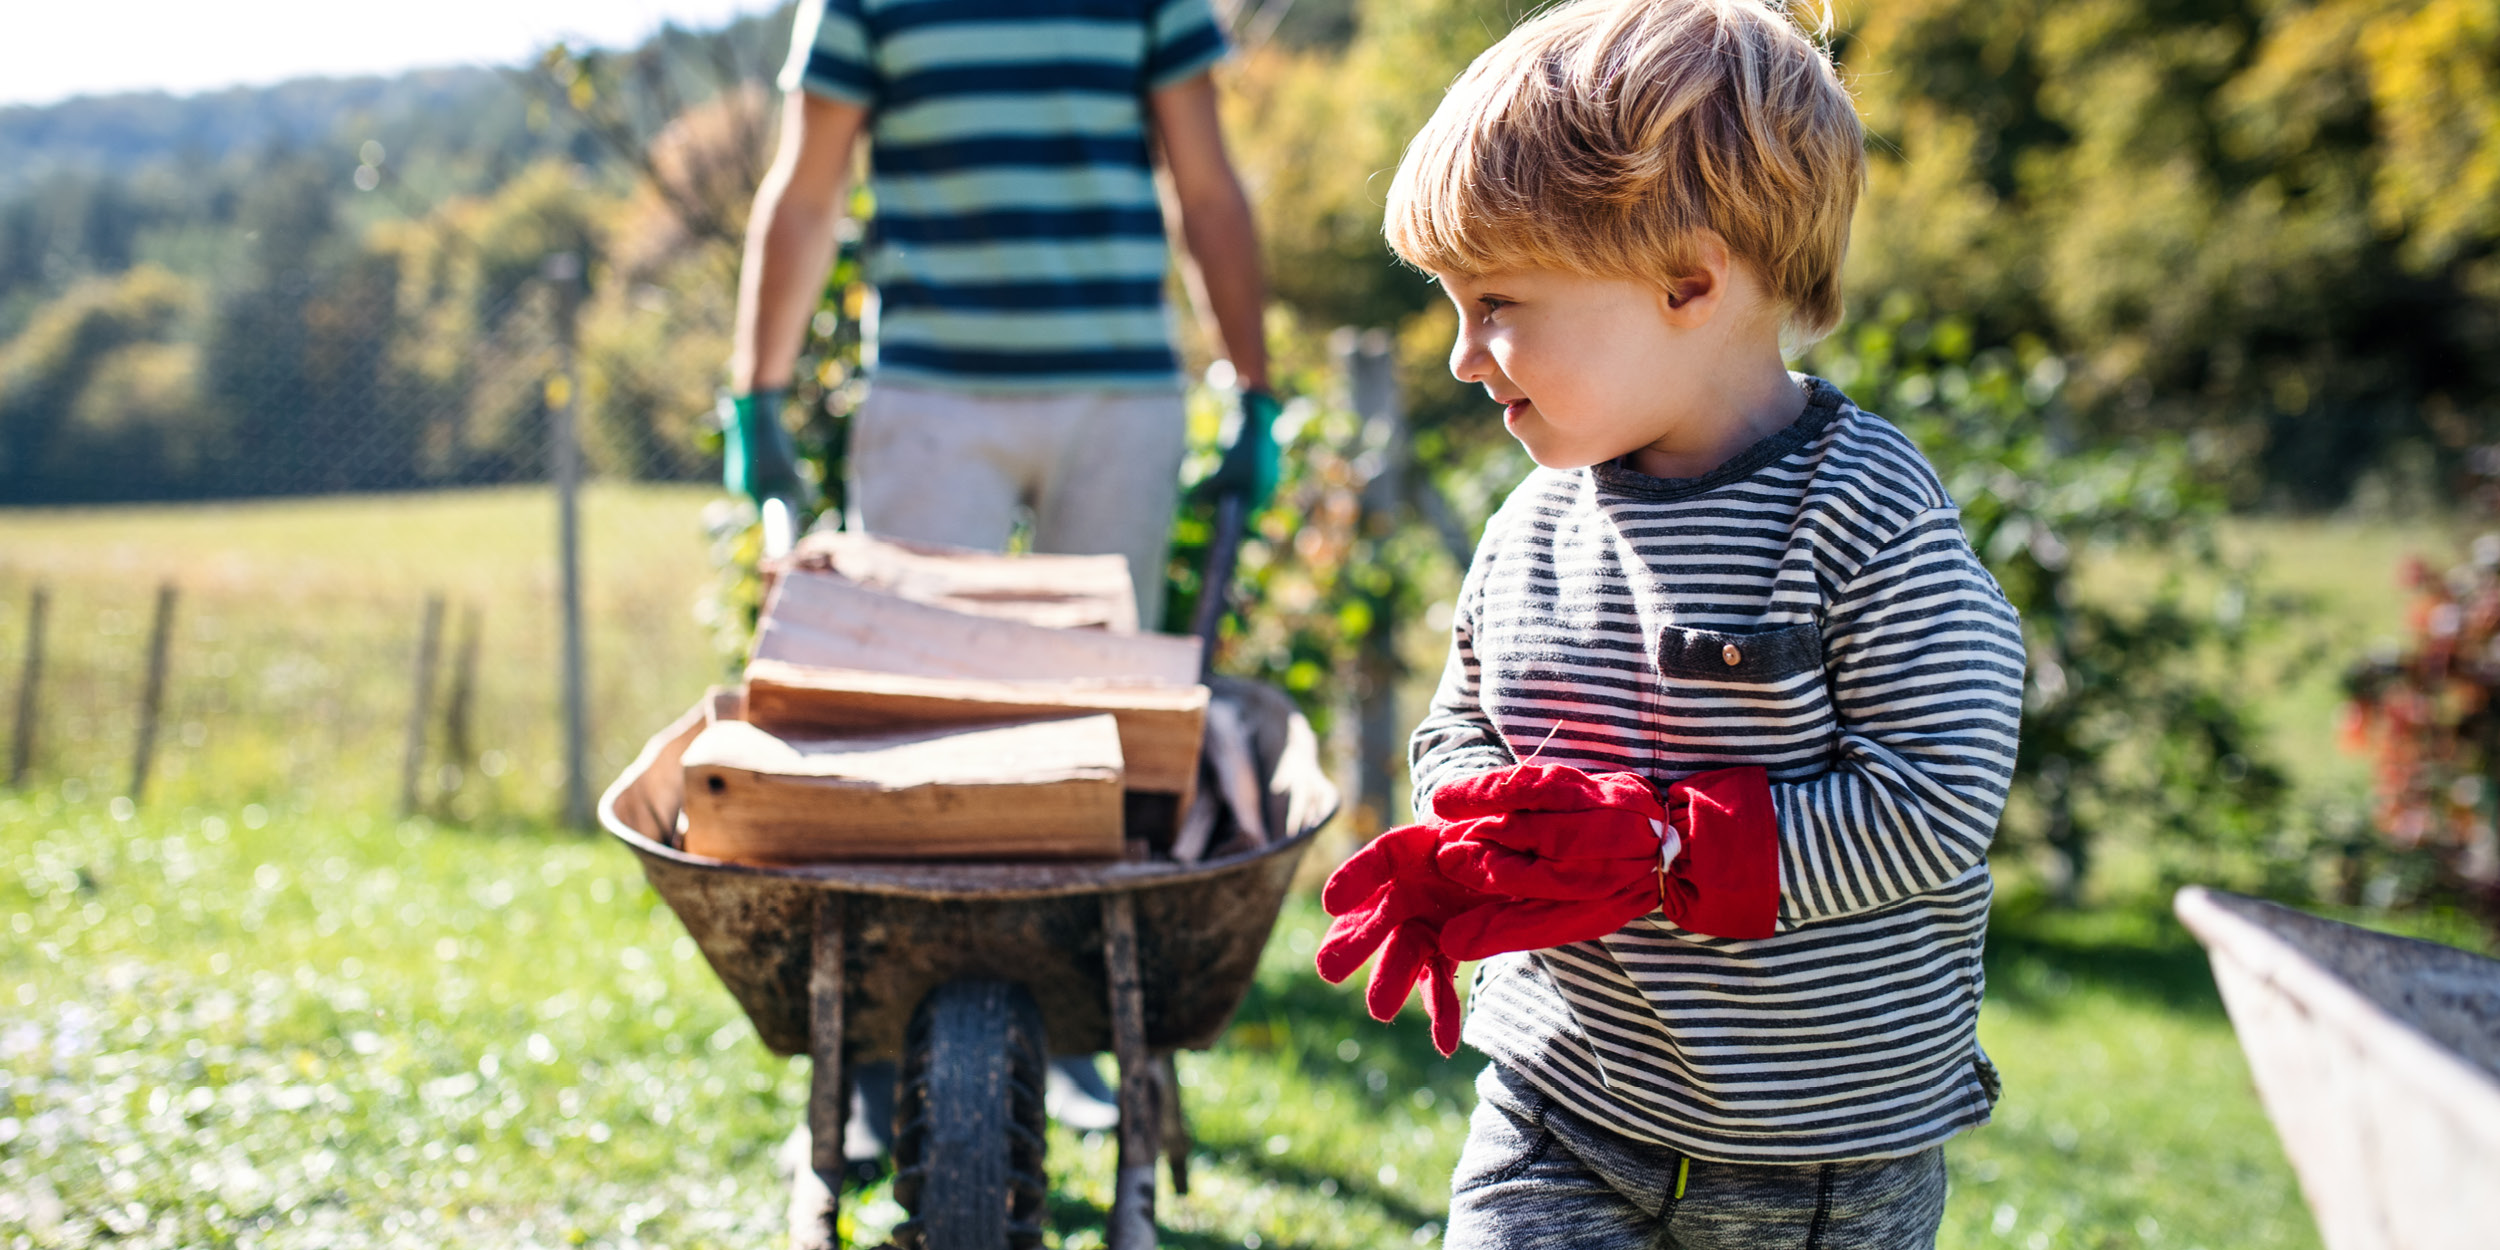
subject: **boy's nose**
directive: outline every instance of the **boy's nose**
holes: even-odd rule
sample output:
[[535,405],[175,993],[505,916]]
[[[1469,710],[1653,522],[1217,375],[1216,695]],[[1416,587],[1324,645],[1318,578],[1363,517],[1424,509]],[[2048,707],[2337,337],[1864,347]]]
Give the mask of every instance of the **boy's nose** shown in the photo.
[[1449,363],[1450,369],[1456,379],[1469,383],[1484,383],[1497,372],[1487,346],[1462,326],[1454,342]]

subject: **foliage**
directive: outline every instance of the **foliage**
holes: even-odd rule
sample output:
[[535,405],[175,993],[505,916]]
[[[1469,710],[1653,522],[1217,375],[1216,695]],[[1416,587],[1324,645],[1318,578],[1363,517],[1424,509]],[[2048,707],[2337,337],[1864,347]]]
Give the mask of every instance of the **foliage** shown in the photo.
[[179,477],[216,450],[213,430],[201,428],[191,410],[200,366],[196,346],[183,338],[198,314],[199,293],[192,284],[158,267],[140,266],[115,277],[89,279],[43,309],[23,332],[0,349],[0,484],[0,498],[35,499],[97,476]]
[[[2084,5],[1968,0],[1874,0],[1847,12],[1841,51],[1875,139],[1867,198],[1857,226],[1849,283],[1867,306],[1897,291],[1965,318],[1982,347],[2037,337],[2072,363],[2066,398],[2084,442],[2184,430],[2228,448],[2236,499],[2333,505],[2405,447],[2436,450],[2453,466],[2498,398],[2500,201],[2493,190],[2500,162],[2487,91],[2496,48],[2490,0],[2413,7],[2376,0],[2231,0],[2184,6],[2125,0]],[[2440,489],[2434,477],[2401,482],[2417,492]]]
[[[1970,326],[1956,316],[1930,317],[1905,297],[1817,350],[1809,365],[1903,428],[1924,449],[1959,504],[1973,546],[2023,618],[2030,665],[2013,800],[2004,836],[2013,846],[2046,849],[2061,898],[2079,897],[2102,837],[2122,833],[2148,838],[2212,874],[2252,855],[2265,862],[2288,787],[2266,756],[2241,680],[2251,637],[2279,605],[2251,604],[2246,572],[2222,560],[2211,533],[2221,500],[2175,437],[2096,451],[2073,447],[2058,428],[2065,363],[2041,347],[1975,350]],[[2218,586],[2210,607],[2199,603],[2176,571],[2140,603],[2110,603],[2079,593],[2080,566],[2121,546],[2162,550]]]
[[2441,575],[2416,559],[2405,573],[2415,595],[2403,650],[2365,660],[2349,670],[2347,737],[2353,747],[2373,749],[2377,765],[2378,827],[2397,847],[2422,852],[2438,871],[2436,887],[2456,896],[2500,928],[2500,698],[2500,534],[2476,539],[2469,559]]

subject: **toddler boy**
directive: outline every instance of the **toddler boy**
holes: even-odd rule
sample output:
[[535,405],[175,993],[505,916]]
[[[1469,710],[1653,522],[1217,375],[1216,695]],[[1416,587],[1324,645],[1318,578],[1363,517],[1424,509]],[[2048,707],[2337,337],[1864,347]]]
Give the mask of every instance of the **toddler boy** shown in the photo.
[[[1420,825],[1386,835],[1331,886],[1338,924],[1336,977],[1395,929],[1375,974],[1375,1011],[1465,959],[1506,950],[1480,965],[1463,1038],[1492,1057],[1453,1187],[1449,1247],[1931,1246],[1944,1204],[1943,1140],[1988,1119],[1996,1078],[1975,1040],[1990,879],[1985,857],[2014,763],[2024,659],[2018,619],[1967,543],[1953,501],[1909,441],[1824,381],[1787,372],[1782,349],[1829,332],[1841,315],[1839,273],[1863,168],[1861,124],[1824,48],[1762,0],[1581,0],[1524,24],[1471,66],[1409,148],[1389,194],[1387,239],[1400,256],[1437,277],[1460,315],[1451,369],[1504,406],[1504,423],[1539,465],[1491,520],[1459,598],[1447,671],[1412,746]],[[1429,984],[1428,1004],[1455,1018],[1453,994]]]

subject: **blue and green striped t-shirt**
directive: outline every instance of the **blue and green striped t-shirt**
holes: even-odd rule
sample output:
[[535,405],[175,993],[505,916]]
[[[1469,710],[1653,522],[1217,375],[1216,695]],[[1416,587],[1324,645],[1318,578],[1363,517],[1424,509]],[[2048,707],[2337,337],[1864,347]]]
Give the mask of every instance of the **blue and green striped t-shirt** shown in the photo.
[[1145,95],[1206,71],[1227,49],[1205,0],[802,0],[782,85],[870,109],[871,183],[876,208],[866,240],[866,273],[879,294],[872,374],[879,380],[993,391],[1166,388],[1177,384],[1177,366],[1163,294],[1169,255],[1148,157]]

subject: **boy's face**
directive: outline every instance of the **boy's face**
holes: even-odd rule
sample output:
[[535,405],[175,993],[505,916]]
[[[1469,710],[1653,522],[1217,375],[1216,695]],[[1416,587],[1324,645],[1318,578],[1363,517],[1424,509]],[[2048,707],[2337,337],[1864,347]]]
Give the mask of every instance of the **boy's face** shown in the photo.
[[[1651,283],[1544,269],[1513,269],[1474,275],[1435,274],[1460,316],[1450,369],[1462,381],[1480,384],[1503,409],[1505,426],[1539,465],[1567,471],[1634,454],[1634,466],[1661,476],[1696,476],[1733,452],[1730,440],[1744,434],[1749,398],[1730,394],[1726,382],[1737,363],[1762,354],[1749,335],[1729,333],[1736,318],[1727,277],[1744,278],[1724,272],[1703,278],[1703,294],[1671,293]],[[1778,383],[1788,381],[1778,363],[1774,324],[1769,357]]]

